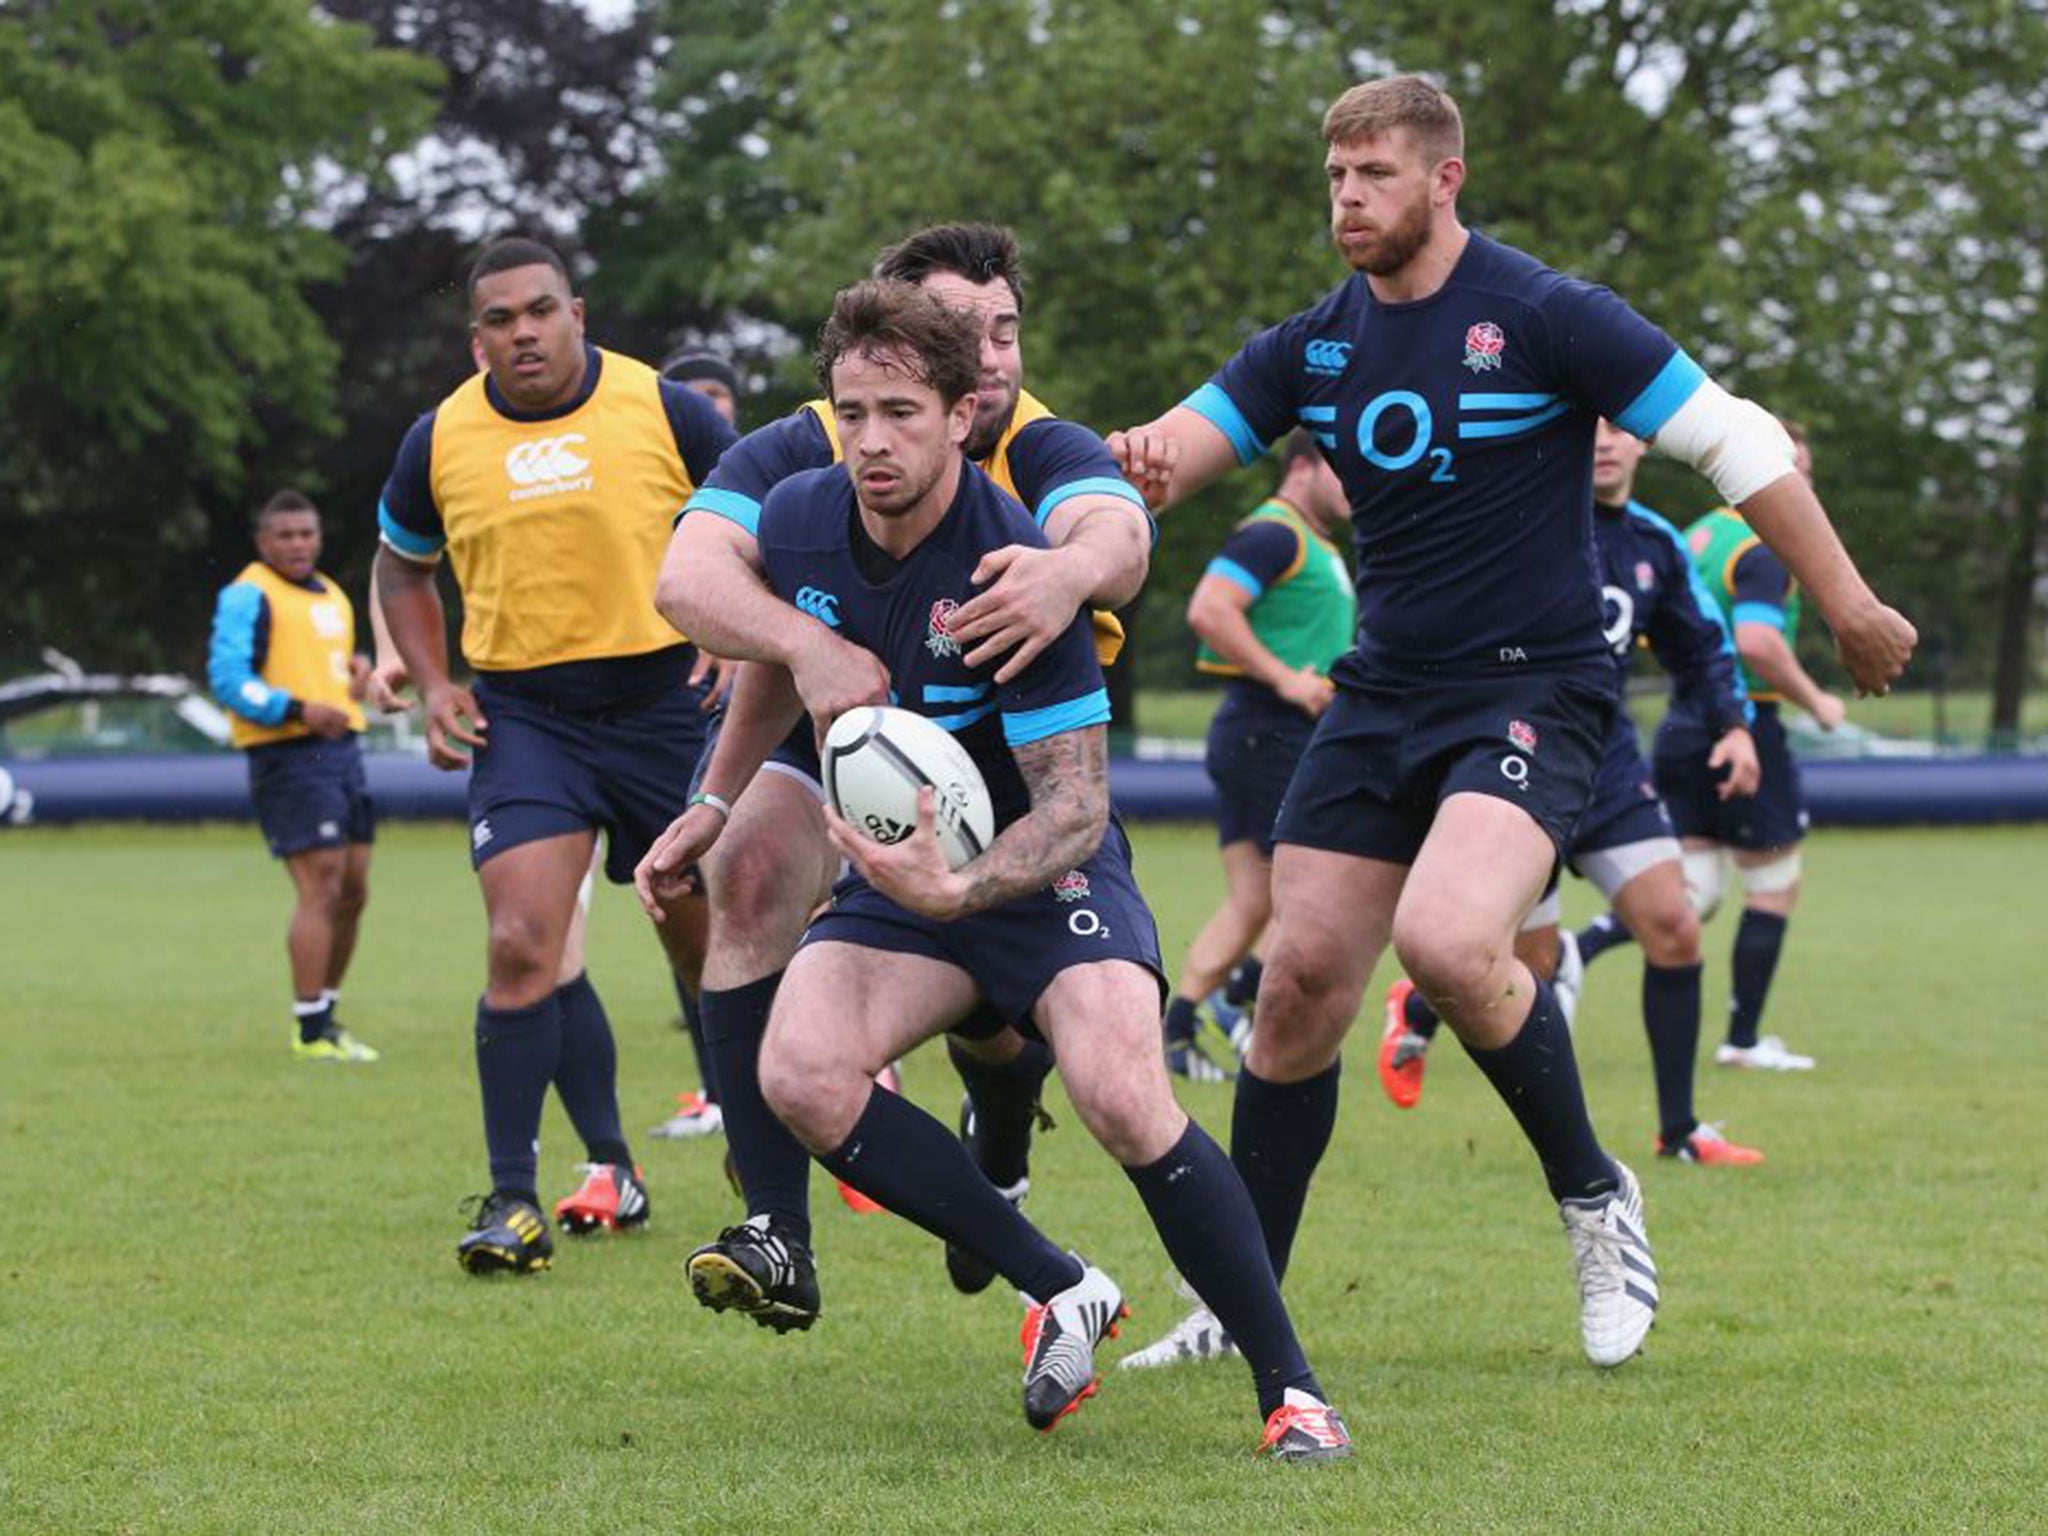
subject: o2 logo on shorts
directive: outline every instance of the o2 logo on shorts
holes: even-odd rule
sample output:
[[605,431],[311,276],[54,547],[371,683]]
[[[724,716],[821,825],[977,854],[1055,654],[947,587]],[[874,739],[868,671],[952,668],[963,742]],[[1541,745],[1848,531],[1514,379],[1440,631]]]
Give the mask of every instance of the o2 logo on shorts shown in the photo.
[[1528,759],[1517,754],[1510,754],[1501,759],[1500,770],[1502,775],[1522,793],[1528,792],[1531,768]]
[[1069,913],[1067,923],[1070,933],[1080,938],[1095,938],[1106,941],[1110,936],[1110,929],[1092,908],[1079,908]]

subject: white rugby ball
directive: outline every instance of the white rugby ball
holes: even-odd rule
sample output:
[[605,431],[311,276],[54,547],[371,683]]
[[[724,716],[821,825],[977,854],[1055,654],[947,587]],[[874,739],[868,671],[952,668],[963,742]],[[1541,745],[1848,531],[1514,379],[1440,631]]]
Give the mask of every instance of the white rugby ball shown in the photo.
[[957,870],[982,852],[994,838],[993,808],[985,782],[972,757],[947,730],[918,713],[896,706],[861,706],[841,714],[828,729],[822,755],[824,789],[835,808],[857,831],[879,843],[891,844],[912,836],[917,826],[919,788],[929,785],[935,790],[936,837],[950,868]]

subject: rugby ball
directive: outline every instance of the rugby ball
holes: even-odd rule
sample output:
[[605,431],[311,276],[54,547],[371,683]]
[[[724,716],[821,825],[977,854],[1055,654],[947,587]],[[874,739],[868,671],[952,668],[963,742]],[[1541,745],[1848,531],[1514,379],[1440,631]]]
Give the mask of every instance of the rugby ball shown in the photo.
[[860,706],[839,716],[827,731],[822,754],[823,784],[831,803],[858,832],[879,843],[892,844],[912,836],[917,826],[919,788],[928,785],[935,789],[936,837],[950,868],[957,870],[982,852],[994,839],[993,809],[985,782],[972,757],[947,730],[918,713],[895,706]]

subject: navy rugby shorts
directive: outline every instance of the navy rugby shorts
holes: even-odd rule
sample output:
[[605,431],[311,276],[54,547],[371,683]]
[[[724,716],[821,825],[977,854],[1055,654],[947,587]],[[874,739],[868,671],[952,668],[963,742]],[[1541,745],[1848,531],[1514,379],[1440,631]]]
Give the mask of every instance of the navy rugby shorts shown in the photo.
[[1280,809],[1274,841],[1402,864],[1412,864],[1445,797],[1475,791],[1518,805],[1544,830],[1561,856],[1589,802],[1616,698],[1611,663],[1566,674],[1527,674],[1472,678],[1412,678],[1354,669],[1321,716]]
[[1227,692],[1208,729],[1205,768],[1217,791],[1218,845],[1252,841],[1269,858],[1273,849],[1275,820],[1289,783],[1313,733],[1314,721],[1267,690],[1250,691],[1255,685],[1235,685]]
[[1776,703],[1759,702],[1751,728],[1761,771],[1757,794],[1723,801],[1715,794],[1721,776],[1706,767],[1716,739],[1709,724],[1690,711],[1671,711],[1660,726],[1652,752],[1655,784],[1669,808],[1673,823],[1681,837],[1705,838],[1736,849],[1759,850],[1794,845],[1804,838],[1808,820],[1799,768],[1791,752]]
[[247,750],[250,790],[261,830],[273,856],[282,859],[315,849],[369,843],[374,840],[374,805],[368,790],[358,738],[353,734],[337,740],[308,736],[256,746]]
[[1121,826],[1113,819],[1096,854],[1040,891],[954,922],[943,923],[912,913],[877,892],[855,872],[836,885],[831,906],[808,928],[802,944],[831,941],[932,958],[969,973],[985,1003],[962,1032],[971,1036],[988,1033],[983,1011],[1036,1037],[1030,1016],[1039,998],[1059,971],[1107,959],[1138,963],[1155,977],[1164,1007],[1167,985],[1156,926],[1133,875],[1130,846]]
[[485,747],[476,751],[468,791],[473,866],[478,867],[498,854],[525,843],[595,828],[607,834],[606,876],[614,883],[625,883],[648,848],[684,808],[706,735],[707,721],[694,690],[676,686],[590,712],[552,706],[518,695],[479,677],[474,690],[488,723]]

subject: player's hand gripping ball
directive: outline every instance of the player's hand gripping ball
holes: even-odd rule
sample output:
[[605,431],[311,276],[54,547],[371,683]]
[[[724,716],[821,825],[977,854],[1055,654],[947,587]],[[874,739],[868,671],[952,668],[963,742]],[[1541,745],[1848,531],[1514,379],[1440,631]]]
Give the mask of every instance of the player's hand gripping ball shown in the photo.
[[937,840],[950,868],[957,870],[981,853],[994,838],[993,808],[983,777],[970,755],[946,729],[915,712],[894,706],[859,706],[840,715],[827,731],[822,756],[824,786],[829,800],[856,831],[878,843],[893,844],[913,835],[918,823],[918,791],[929,784],[934,790]]

